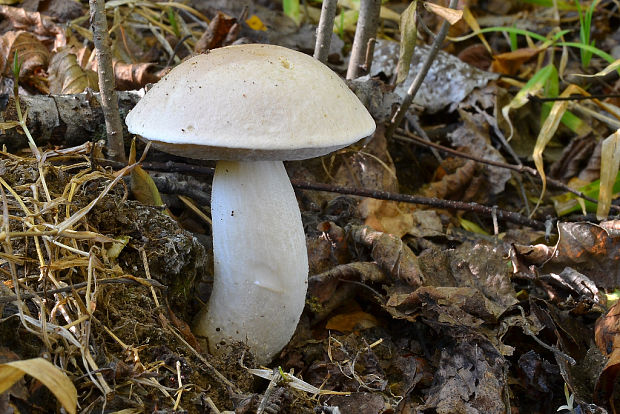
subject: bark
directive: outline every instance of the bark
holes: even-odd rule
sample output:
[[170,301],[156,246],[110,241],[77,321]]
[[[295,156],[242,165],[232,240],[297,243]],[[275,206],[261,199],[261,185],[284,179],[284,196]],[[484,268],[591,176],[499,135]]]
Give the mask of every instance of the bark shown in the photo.
[[337,0],[323,0],[323,1],[319,24],[317,28],[316,42],[315,46],[314,57],[322,63],[326,63],[329,54],[334,23],[337,7]]
[[[31,96],[21,95],[20,100],[22,111],[28,111],[27,125],[38,146],[43,146],[47,145],[68,147],[78,145],[87,141],[95,141],[106,138],[106,133],[100,93],[93,94],[57,95],[46,96],[42,95]],[[10,152],[27,147],[27,141],[19,126],[10,129],[0,130],[0,146],[5,145]],[[118,92],[118,106],[123,119],[140,99],[140,95],[134,92]],[[5,122],[18,120],[12,95],[8,100],[0,101],[0,122]],[[125,136],[130,137],[125,128],[119,136]]]
[[369,61],[367,61],[367,51],[370,39],[375,37],[379,20],[380,9],[381,5],[381,0],[360,0],[360,11],[356,30],[349,63],[347,72],[346,79],[354,79],[364,75],[363,64],[370,66],[372,56],[369,57]]
[[108,153],[109,157],[118,161],[126,161],[126,156],[123,141],[123,125],[120,117],[115,88],[114,72],[110,47],[106,17],[104,6],[105,0],[89,0],[91,24],[92,28],[97,60],[97,68],[99,79],[99,88],[102,99],[102,107],[104,115],[108,142]]

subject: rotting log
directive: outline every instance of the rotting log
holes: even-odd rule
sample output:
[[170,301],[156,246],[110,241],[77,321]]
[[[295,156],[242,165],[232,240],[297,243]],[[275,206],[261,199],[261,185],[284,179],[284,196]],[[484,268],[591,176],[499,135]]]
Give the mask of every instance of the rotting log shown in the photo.
[[[66,147],[78,145],[87,141],[94,141],[107,138],[104,117],[99,93],[83,93],[85,94],[19,96],[22,111],[27,111],[27,125],[38,146],[57,145]],[[27,141],[22,129],[18,126],[8,129],[0,130],[0,146],[5,145],[10,152],[27,147]],[[121,119],[135,106],[141,95],[135,92],[120,91],[118,95],[118,102]],[[0,95],[0,122],[17,121],[14,98]],[[124,137],[130,136],[124,126]]]

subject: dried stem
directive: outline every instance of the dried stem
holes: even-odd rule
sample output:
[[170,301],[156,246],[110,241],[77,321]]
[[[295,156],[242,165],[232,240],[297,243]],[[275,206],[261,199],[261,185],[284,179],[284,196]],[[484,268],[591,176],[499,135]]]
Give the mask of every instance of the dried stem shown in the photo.
[[359,16],[346,77],[346,79],[354,79],[362,76],[363,67],[365,63],[370,66],[371,62],[366,62],[366,54],[370,38],[375,37],[377,29],[381,4],[381,0],[361,0]]
[[378,199],[433,206],[437,208],[468,211],[476,213],[480,213],[490,216],[496,214],[498,219],[505,221],[528,226],[537,229],[545,229],[545,223],[537,220],[530,219],[518,213],[502,210],[472,202],[465,202],[426,197],[395,193],[377,190],[370,190],[361,188],[343,187],[326,184],[305,182],[300,180],[291,180],[294,188],[301,189],[306,189],[318,191],[323,191],[374,198]]
[[125,162],[126,160],[123,137],[123,128],[119,113],[117,96],[115,90],[115,80],[108,35],[108,31],[104,4],[104,0],[89,0],[90,10],[90,17],[97,60],[98,81],[102,102],[102,108],[105,120],[108,142],[108,149],[110,157],[118,161]]
[[[435,58],[441,47],[449,29],[450,25],[449,21],[444,21],[432,45],[428,55],[422,67],[414,79],[402,103],[394,115],[387,131],[386,135],[389,139],[393,134],[395,129],[401,124],[404,117],[415,96],[426,76]],[[453,9],[457,6],[458,0],[450,0],[449,7]]]
[[317,28],[316,42],[315,46],[314,57],[321,62],[326,63],[328,57],[332,38],[334,21],[337,9],[337,0],[323,0],[322,8],[318,27]]
[[[458,157],[469,159],[480,163],[510,170],[521,173],[525,173],[540,180],[540,175],[536,169],[522,164],[516,165],[496,161],[482,158],[443,146],[439,144],[433,143],[423,138],[400,129],[394,136],[395,139],[407,142],[422,146],[433,148]],[[598,201],[582,192],[572,188],[560,181],[549,177],[545,177],[550,187],[556,188],[568,192],[593,203],[598,204]],[[618,212],[618,206],[611,206],[617,210]],[[404,133],[406,136],[399,135],[398,133]]]

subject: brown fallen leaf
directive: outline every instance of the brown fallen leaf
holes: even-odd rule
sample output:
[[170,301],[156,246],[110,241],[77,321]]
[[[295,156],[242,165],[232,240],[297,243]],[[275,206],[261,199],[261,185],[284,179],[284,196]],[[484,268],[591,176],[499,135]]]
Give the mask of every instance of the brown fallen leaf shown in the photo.
[[237,19],[218,11],[215,17],[211,21],[208,27],[196,44],[194,50],[197,53],[203,53],[208,50],[218,47],[224,46],[224,42],[235,24],[237,24]]
[[415,316],[411,317],[408,315],[415,315],[422,313],[429,318],[450,324],[477,327],[484,323],[496,323],[506,308],[488,299],[477,289],[469,287],[445,287],[423,286],[408,294],[396,292],[390,296],[386,304],[386,308],[392,308],[392,314],[409,319],[415,319]]
[[155,71],[155,64],[151,63],[126,63],[119,61],[114,61],[114,71],[117,90],[137,90],[149,83],[156,83],[161,78]]
[[[598,379],[595,390],[595,398],[601,403],[614,403],[611,397],[618,386],[618,379],[620,376],[620,301],[610,309],[605,316],[601,317],[596,323],[595,334],[596,343],[600,351],[609,358],[605,366]],[[617,412],[617,407],[612,407],[612,412]]]
[[464,201],[463,195],[472,183],[476,170],[476,162],[469,160],[449,158],[443,162],[438,171],[439,180],[431,183],[421,191],[422,195],[429,197],[433,197],[445,199],[460,199]]
[[338,331],[345,333],[367,329],[378,326],[378,321],[374,316],[361,310],[357,309],[349,312],[338,314],[329,319],[326,324],[325,329]]
[[63,30],[49,17],[36,12],[29,12],[23,9],[4,5],[0,5],[0,16],[3,16],[7,22],[9,27],[4,30],[24,30],[32,33],[38,37],[44,43],[51,43],[51,48],[56,49],[66,44],[66,37]]
[[74,19],[81,17],[84,13],[83,7],[80,3],[73,0],[31,0],[23,3],[28,3],[27,10],[39,12],[54,19],[55,20],[62,23],[66,23]]
[[0,72],[7,75],[11,74],[13,61],[14,57],[16,53],[21,66],[19,75],[21,83],[26,78],[33,75],[35,71],[47,68],[50,54],[46,46],[34,35],[28,32],[21,30],[4,33],[0,38]]
[[409,204],[385,200],[367,198],[362,200],[358,207],[361,217],[365,219],[364,224],[376,230],[394,235],[400,238],[409,232],[413,225],[414,221],[411,213],[414,208]]
[[351,236],[354,241],[371,248],[371,257],[375,260],[379,267],[394,278],[402,280],[415,288],[424,284],[425,277],[421,270],[418,263],[418,259],[408,246],[399,238],[390,234],[375,231],[366,226],[354,226],[351,230]]
[[516,75],[523,64],[534,58],[545,49],[522,48],[509,52],[495,55],[491,67],[492,71],[508,75]]
[[98,92],[98,78],[97,73],[91,70],[84,69],[78,64],[77,57],[72,47],[63,47],[52,58],[48,67],[50,93],[55,94],[71,94],[82,93],[86,88],[90,88]]
[[544,273],[561,273],[565,267],[570,267],[590,278],[599,288],[613,289],[620,286],[620,236],[615,233],[611,233],[601,226],[590,223],[558,223],[559,239],[554,248],[542,245],[530,246],[514,246],[520,260],[527,264],[541,266]]

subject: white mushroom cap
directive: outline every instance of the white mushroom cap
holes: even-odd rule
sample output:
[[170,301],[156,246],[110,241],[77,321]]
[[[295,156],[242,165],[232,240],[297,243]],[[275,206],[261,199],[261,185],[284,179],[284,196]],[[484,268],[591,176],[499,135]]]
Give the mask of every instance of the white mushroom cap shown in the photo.
[[296,160],[320,156],[351,144],[373,133],[376,125],[367,110],[339,77],[319,61],[305,54],[278,46],[263,44],[251,44],[219,48],[187,60],[175,68],[152,88],[139,102],[126,118],[129,131],[152,141],[154,146],[163,151],[190,158],[224,160]]

